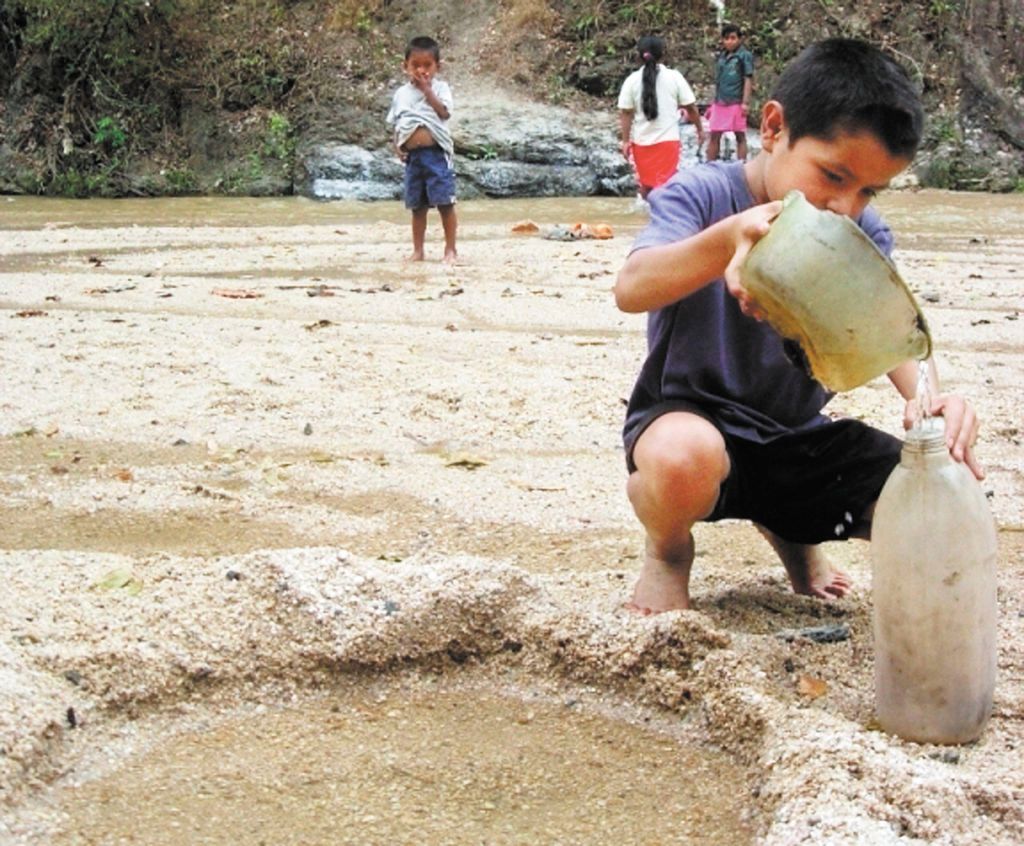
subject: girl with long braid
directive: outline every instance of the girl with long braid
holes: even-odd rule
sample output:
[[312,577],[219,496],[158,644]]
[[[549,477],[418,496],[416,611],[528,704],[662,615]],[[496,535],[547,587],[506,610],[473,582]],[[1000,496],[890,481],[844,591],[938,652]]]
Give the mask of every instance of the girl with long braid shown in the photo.
[[696,128],[699,147],[704,142],[704,129],[692,89],[681,73],[660,63],[664,50],[664,40],[656,36],[645,36],[638,41],[641,67],[629,75],[623,83],[618,100],[622,153],[627,160],[632,160],[637,174],[640,195],[645,198],[650,191],[668,181],[678,170],[681,147],[679,113],[682,109]]

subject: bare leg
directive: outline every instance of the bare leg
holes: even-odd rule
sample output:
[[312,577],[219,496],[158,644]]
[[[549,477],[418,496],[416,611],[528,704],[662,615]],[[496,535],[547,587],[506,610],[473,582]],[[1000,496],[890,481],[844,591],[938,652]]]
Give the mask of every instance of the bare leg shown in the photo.
[[745,161],[747,157],[747,143],[746,132],[735,132],[736,146],[736,156],[738,161]]
[[786,570],[795,593],[826,599],[840,598],[846,595],[852,587],[852,581],[846,573],[832,566],[818,546],[794,543],[783,539],[758,524],[758,529],[778,555]]
[[444,262],[453,264],[457,257],[456,246],[457,218],[455,210],[455,205],[450,205],[438,206],[438,210],[441,218],[445,240]]
[[634,510],[647,532],[644,563],[628,607],[646,614],[690,607],[689,580],[694,554],[694,546],[691,531],[693,524],[710,513],[717,499],[720,485],[728,473],[729,463],[721,435],[709,422],[694,414],[674,412],[661,416],[642,434],[635,447],[633,458],[638,469],[629,476],[627,491]]
[[719,159],[720,141],[723,132],[710,131],[706,157],[706,161],[713,161]]
[[423,261],[425,256],[424,251],[425,234],[427,225],[428,207],[423,207],[412,210],[412,230],[413,252],[409,259],[411,261]]

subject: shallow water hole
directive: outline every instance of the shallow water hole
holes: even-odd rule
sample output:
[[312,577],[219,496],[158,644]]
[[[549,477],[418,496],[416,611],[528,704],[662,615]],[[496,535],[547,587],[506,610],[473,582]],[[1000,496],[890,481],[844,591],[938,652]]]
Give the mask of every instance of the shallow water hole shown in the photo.
[[143,720],[108,745],[85,752],[73,770],[55,786],[48,800],[65,820],[46,842],[54,844],[111,843],[183,844],[486,843],[625,843],[744,844],[754,837],[754,815],[743,771],[722,753],[687,737],[678,717],[644,713],[595,691],[538,690],[479,681],[428,680],[355,683],[331,691],[303,694],[284,705],[247,705],[224,711],[206,710],[160,727],[160,720]]

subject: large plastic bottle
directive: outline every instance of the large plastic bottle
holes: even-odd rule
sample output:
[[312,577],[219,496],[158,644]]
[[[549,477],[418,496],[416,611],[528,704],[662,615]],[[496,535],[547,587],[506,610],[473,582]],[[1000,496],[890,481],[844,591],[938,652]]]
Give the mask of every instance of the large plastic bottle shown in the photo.
[[908,431],[900,462],[886,482],[876,506],[872,530],[876,708],[879,723],[885,731],[913,741],[946,744],[966,743],[979,737],[991,713],[996,667],[996,528],[983,490],[968,468],[952,460],[945,445],[943,420],[934,417]]

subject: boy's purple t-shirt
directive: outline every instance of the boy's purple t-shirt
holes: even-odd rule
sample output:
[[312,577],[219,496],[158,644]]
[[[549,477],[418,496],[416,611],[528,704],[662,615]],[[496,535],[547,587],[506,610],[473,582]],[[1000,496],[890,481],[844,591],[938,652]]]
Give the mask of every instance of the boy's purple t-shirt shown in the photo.
[[[676,400],[694,403],[711,416],[725,431],[759,443],[829,422],[821,411],[833,395],[811,377],[798,344],[784,339],[768,325],[743,314],[722,277],[682,300],[648,314],[648,356],[639,375],[628,406],[624,434],[630,444],[653,406]],[[742,162],[713,162],[683,171],[649,195],[651,221],[635,240],[632,251],[684,239],[731,215],[756,205],[747,185]],[[868,207],[857,222],[887,256],[892,252],[893,235],[877,212]]]

